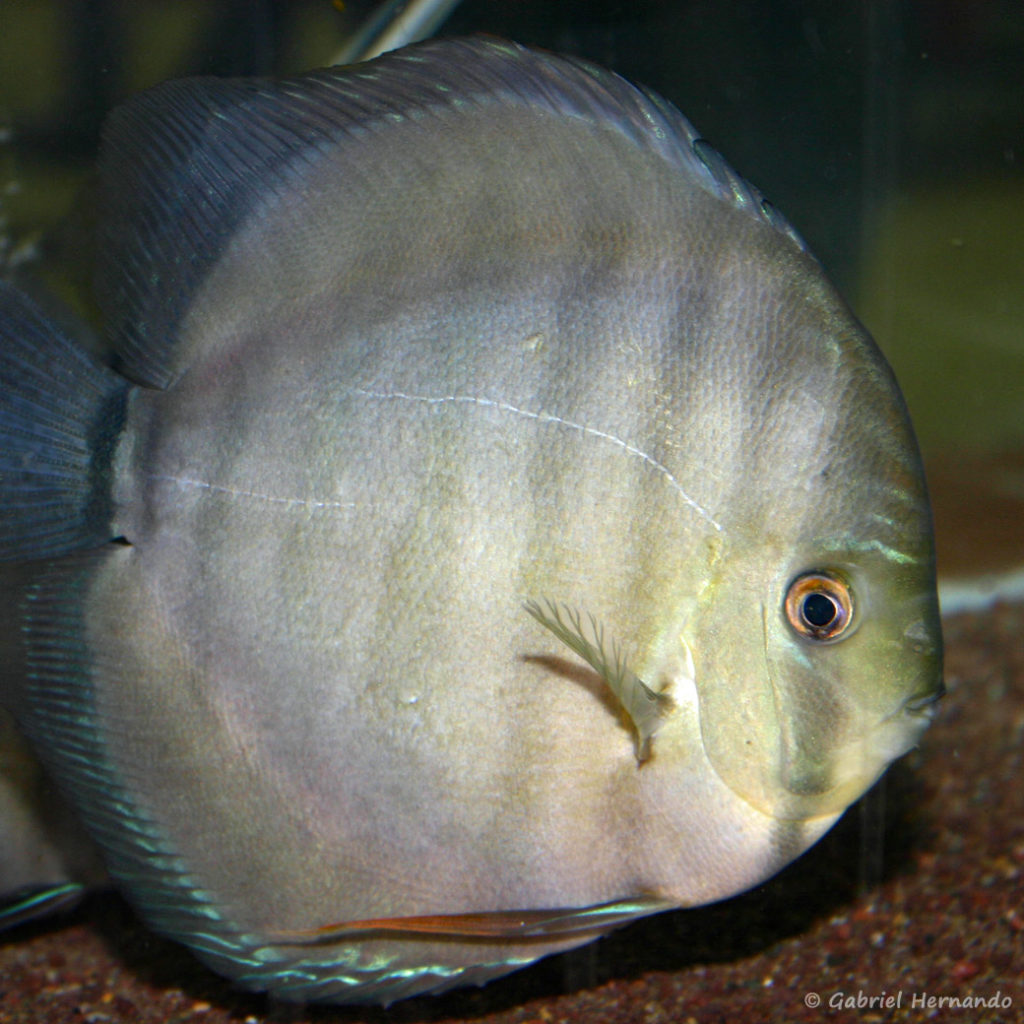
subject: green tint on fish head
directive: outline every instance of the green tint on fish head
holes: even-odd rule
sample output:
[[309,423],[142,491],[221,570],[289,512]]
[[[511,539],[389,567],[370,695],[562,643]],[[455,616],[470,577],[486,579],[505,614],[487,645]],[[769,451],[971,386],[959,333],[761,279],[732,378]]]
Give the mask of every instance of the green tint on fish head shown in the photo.
[[720,554],[683,636],[693,652],[703,741],[713,766],[730,788],[753,806],[778,819],[804,819],[839,813],[869,788],[891,762],[915,745],[941,692],[941,648],[930,512],[919,456],[902,399],[885,359],[826,284],[810,273],[810,261],[803,257],[787,285],[759,279],[749,314],[740,314],[740,329],[765,330],[751,319],[775,300],[785,312],[767,332],[777,379],[759,405],[750,393],[741,401],[759,411],[739,432],[746,467],[724,505]]

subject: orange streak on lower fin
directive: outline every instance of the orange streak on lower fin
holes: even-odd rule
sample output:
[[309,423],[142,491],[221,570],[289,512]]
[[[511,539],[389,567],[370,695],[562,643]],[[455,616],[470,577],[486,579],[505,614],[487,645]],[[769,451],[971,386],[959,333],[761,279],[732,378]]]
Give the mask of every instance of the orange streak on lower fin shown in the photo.
[[362,919],[276,934],[275,941],[285,944],[318,944],[368,936],[373,933],[381,933],[471,939],[501,939],[508,940],[561,937],[590,932],[601,932],[675,905],[654,897],[632,899],[582,908],[501,911],[446,915],[432,915]]

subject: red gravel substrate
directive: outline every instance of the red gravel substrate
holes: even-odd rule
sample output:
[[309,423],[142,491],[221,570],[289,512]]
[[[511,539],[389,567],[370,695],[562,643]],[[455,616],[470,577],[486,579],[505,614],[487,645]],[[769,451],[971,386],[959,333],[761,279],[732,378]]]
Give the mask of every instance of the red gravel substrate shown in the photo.
[[[238,993],[179,949],[150,935],[116,897],[97,897],[64,922],[8,935],[0,946],[0,1023],[147,1024],[336,1021],[340,1024],[469,1020],[479,1024],[616,1022],[881,1021],[1024,1021],[1024,908],[1021,904],[1024,850],[1024,604],[951,619],[946,623],[948,695],[922,749],[894,768],[885,782],[800,861],[761,889],[717,907],[665,915],[639,923],[579,952],[552,959],[482,989],[400,1003],[388,1010],[301,1009]],[[1001,1004],[954,1009],[937,1001],[967,997]],[[836,1008],[829,1004],[838,996],[854,999],[876,997],[875,1006]],[[884,853],[876,838],[884,826]]]

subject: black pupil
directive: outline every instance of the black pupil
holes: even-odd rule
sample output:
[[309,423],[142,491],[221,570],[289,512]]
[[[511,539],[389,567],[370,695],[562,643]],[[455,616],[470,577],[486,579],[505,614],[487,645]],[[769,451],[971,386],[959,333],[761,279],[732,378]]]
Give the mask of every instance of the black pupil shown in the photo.
[[832,624],[839,612],[833,599],[822,593],[812,593],[804,599],[802,610],[804,619],[810,626],[821,629],[827,627]]

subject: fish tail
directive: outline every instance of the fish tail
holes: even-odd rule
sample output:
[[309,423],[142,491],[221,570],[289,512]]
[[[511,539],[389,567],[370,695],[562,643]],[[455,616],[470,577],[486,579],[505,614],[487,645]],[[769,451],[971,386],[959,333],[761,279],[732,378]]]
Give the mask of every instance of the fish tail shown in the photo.
[[99,545],[113,539],[112,522],[111,468],[118,438],[123,430],[129,386],[118,374],[96,362],[26,295],[8,282],[0,281],[0,562],[54,557]]

